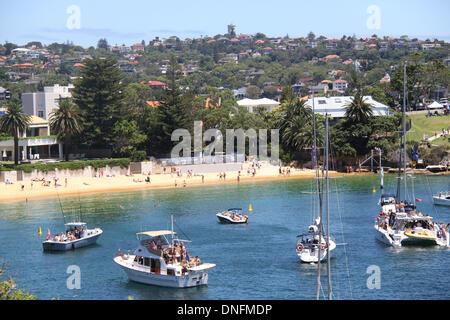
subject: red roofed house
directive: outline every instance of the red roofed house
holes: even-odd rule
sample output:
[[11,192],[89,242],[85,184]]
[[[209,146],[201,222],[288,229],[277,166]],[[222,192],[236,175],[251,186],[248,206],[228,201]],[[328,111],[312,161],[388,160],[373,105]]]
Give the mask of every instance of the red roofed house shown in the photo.
[[262,44],[266,43],[262,40],[259,40],[255,41],[255,44]]
[[167,84],[159,81],[154,80],[156,81],[141,82],[148,85],[153,89],[167,89]]
[[135,43],[132,47],[131,45],[131,50],[134,51],[145,51],[145,46],[143,44],[139,43],[136,44]]
[[329,61],[332,60],[338,60],[340,59],[339,55],[327,55],[325,58],[325,60]]
[[337,80],[333,82],[333,90],[340,92],[344,92],[348,87],[348,82],[345,80]]
[[146,101],[146,104],[152,107],[153,108],[158,108],[161,104],[161,102],[159,101]]

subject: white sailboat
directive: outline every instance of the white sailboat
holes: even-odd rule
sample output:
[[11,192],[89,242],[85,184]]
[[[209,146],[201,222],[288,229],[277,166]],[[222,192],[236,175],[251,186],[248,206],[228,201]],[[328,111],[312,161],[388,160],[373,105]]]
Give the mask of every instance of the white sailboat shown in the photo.
[[[316,168],[317,193],[319,194],[319,213],[313,224],[308,227],[308,232],[302,234],[297,237],[301,238],[297,242],[296,249],[297,255],[302,263],[319,263],[327,258],[329,259],[331,251],[336,248],[336,242],[329,236],[329,229],[325,235],[322,220],[322,203],[319,179],[319,172],[317,164],[317,155],[313,158],[313,162]],[[325,155],[326,185],[326,198],[327,220],[328,218],[329,207],[328,190],[328,117],[326,114],[325,125]],[[313,104],[314,139],[314,153],[317,149],[316,138],[314,108]],[[327,221],[327,227],[329,228],[329,221]]]
[[401,147],[403,150],[403,168],[404,196],[403,201],[400,201],[400,165],[399,168],[399,178],[397,188],[397,195],[383,194],[380,201],[381,209],[374,225],[376,239],[390,246],[399,248],[406,244],[414,244],[416,245],[429,244],[449,247],[449,235],[448,226],[442,223],[438,224],[433,221],[433,217],[426,214],[422,214],[417,208],[414,199],[408,203],[407,198],[406,148],[406,61],[404,67],[404,90],[403,113],[403,130]]
[[[158,286],[181,288],[207,285],[208,281],[208,270],[216,266],[211,263],[201,263],[199,257],[191,257],[184,246],[184,242],[189,242],[189,240],[182,240],[178,239],[177,235],[173,230],[173,216],[172,219],[172,230],[165,230],[149,231],[137,233],[138,238],[145,237],[144,239],[139,239],[139,244],[132,254],[126,254],[119,252],[113,259],[125,272],[130,280],[141,283]],[[170,242],[165,236],[172,236]]]

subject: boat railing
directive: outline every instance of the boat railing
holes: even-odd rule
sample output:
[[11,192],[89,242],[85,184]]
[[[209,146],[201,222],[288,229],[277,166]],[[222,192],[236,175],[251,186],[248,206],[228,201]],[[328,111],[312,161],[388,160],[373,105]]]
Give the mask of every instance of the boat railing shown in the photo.
[[133,254],[133,250],[124,250],[118,249],[118,250],[114,255],[114,257],[120,256],[123,257],[125,255],[131,255]]

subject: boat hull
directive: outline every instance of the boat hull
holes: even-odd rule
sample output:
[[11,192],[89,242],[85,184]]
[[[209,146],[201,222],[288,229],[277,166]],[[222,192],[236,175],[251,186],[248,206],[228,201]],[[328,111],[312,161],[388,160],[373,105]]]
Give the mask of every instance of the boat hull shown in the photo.
[[242,220],[236,221],[228,217],[221,215],[217,214],[219,215],[215,215],[218,217],[220,223],[229,224],[247,224],[248,222],[248,218]]
[[120,256],[113,259],[124,271],[130,280],[136,282],[144,284],[158,286],[162,287],[183,288],[193,287],[200,286],[208,284],[208,272],[204,271],[199,272],[195,272],[189,271],[188,274],[181,276],[170,276],[168,275],[151,273],[147,271],[134,269],[128,266],[126,260],[123,260]]
[[445,199],[447,198],[437,196],[433,196],[433,202],[435,205],[450,206],[450,199]]
[[100,229],[98,232],[92,235],[79,239],[71,241],[59,242],[51,241],[47,241],[43,242],[43,250],[46,251],[65,251],[72,250],[88,246],[93,244],[96,243],[97,239],[101,236],[102,232]]
[[[299,258],[302,263],[317,263],[318,261],[318,255],[316,250],[312,251],[308,248],[302,250],[301,251],[297,250],[297,254]],[[328,250],[327,252],[326,248],[325,250],[321,250],[320,255],[320,262],[324,261],[327,257]],[[330,241],[330,254],[336,247],[336,243],[335,245],[334,241]]]

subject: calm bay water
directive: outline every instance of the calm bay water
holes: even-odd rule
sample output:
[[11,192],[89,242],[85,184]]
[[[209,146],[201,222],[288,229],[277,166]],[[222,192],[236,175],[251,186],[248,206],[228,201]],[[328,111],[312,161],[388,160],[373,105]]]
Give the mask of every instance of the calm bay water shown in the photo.
[[[142,299],[315,299],[317,266],[300,263],[295,251],[296,236],[305,231],[311,222],[313,179],[201,186],[185,188],[152,190],[60,198],[65,213],[78,213],[81,205],[84,219],[91,228],[100,227],[104,232],[95,246],[62,253],[43,253],[41,243],[50,228],[53,233],[63,231],[64,222],[58,198],[0,204],[0,262],[6,263],[7,272],[15,279],[19,287],[36,295],[38,299],[125,299],[129,296]],[[450,250],[434,247],[392,249],[376,241],[374,237],[373,222],[378,211],[379,190],[373,195],[373,186],[378,187],[378,175],[330,179],[331,231],[338,243],[348,243],[334,250],[331,264],[334,299],[450,299]],[[135,233],[146,230],[170,229],[170,214],[173,214],[180,237],[192,239],[187,249],[204,261],[218,264],[209,273],[209,286],[181,289],[159,288],[130,282],[123,271],[113,263],[112,258],[118,249],[134,249],[137,244]],[[419,205],[421,210],[435,216],[437,221],[450,222],[450,208],[432,206],[431,192],[435,193],[446,188],[450,180],[448,176],[417,176],[414,182],[415,196],[424,200]],[[242,207],[246,213],[250,203],[253,208],[248,225],[223,225],[218,223],[215,213],[230,207]],[[66,285],[69,275],[66,271],[69,265],[78,265],[81,271],[81,290],[69,290]],[[377,265],[381,271],[381,289],[367,289],[367,267]],[[394,191],[396,180],[395,176],[385,175],[386,192]],[[325,296],[327,280],[323,275],[322,282]],[[42,227],[42,236],[38,235],[38,227]],[[323,264],[322,275],[327,273]]]

